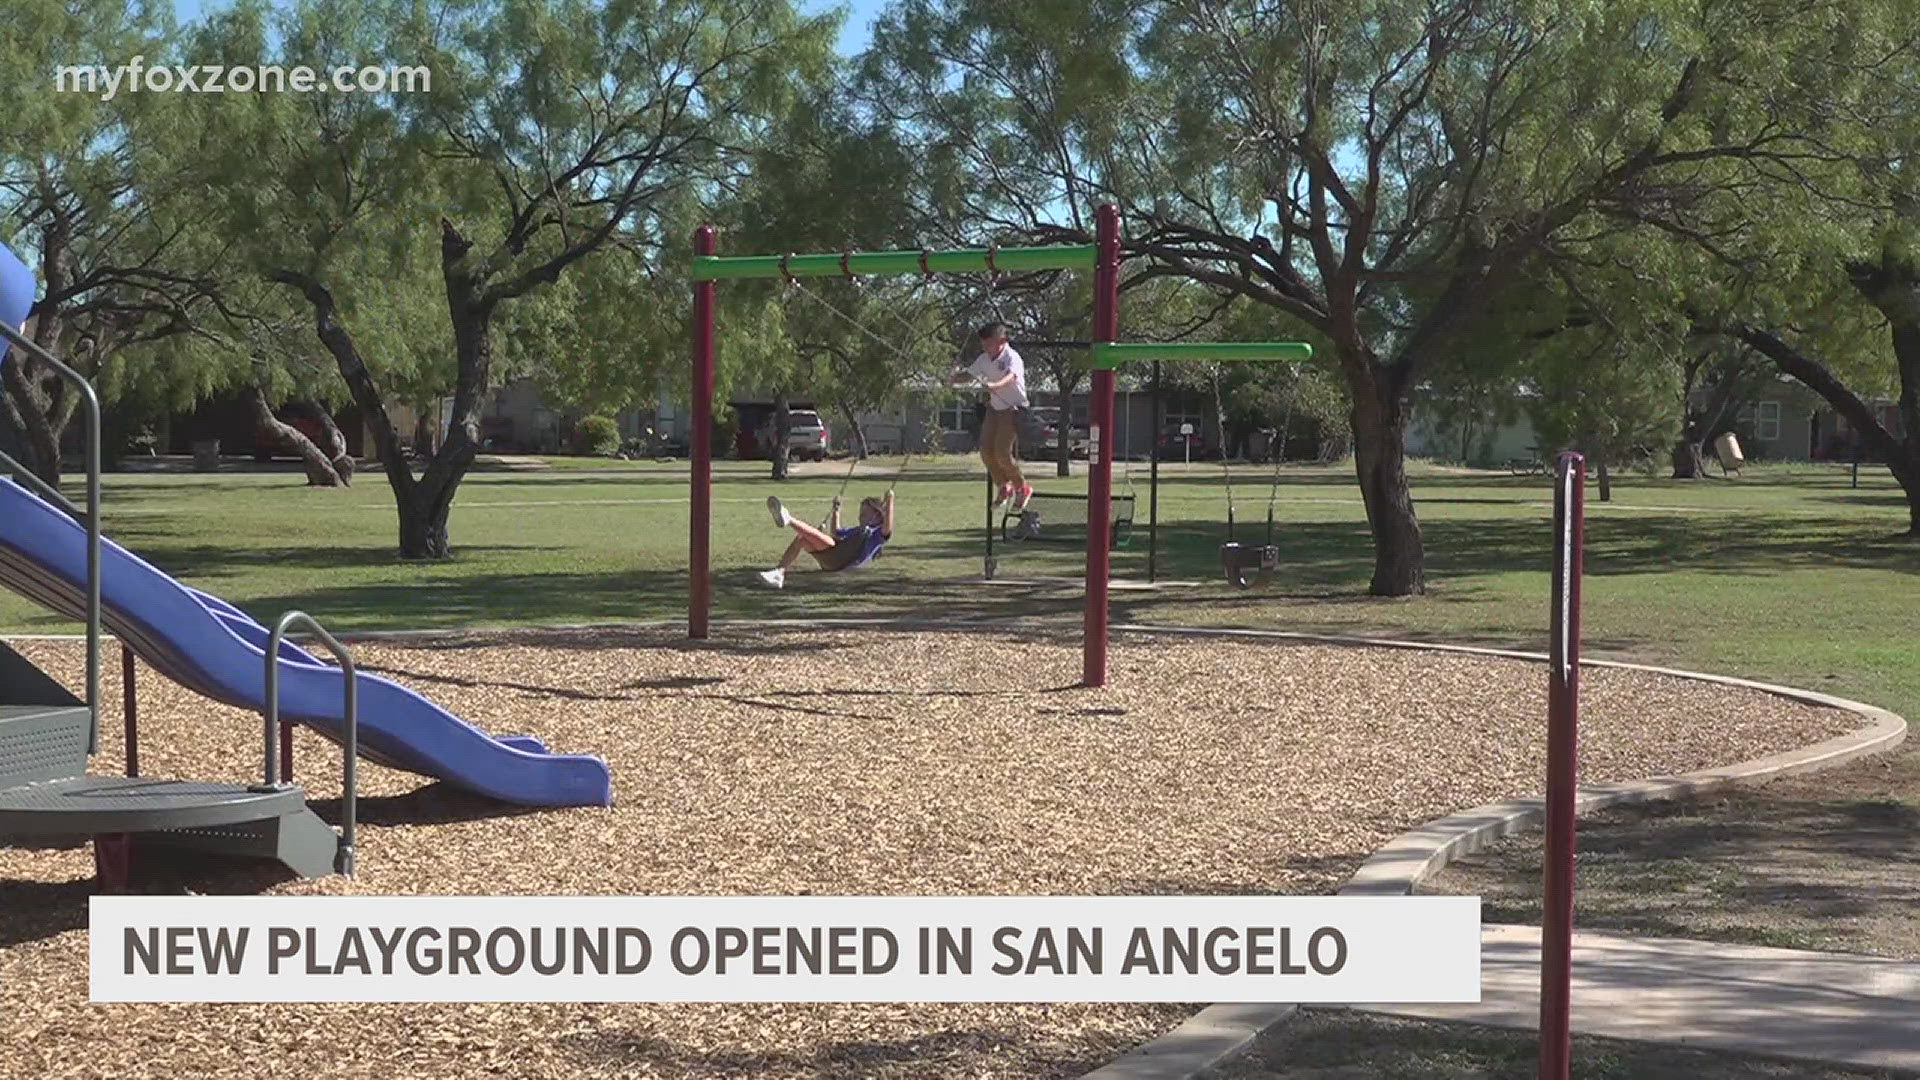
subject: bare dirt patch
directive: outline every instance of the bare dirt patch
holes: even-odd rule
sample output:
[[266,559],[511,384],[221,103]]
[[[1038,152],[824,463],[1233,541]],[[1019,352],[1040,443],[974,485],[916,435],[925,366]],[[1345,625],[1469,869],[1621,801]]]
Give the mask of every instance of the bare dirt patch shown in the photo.
[[[1645,935],[1866,954],[1920,961],[1920,745],[1909,744],[1893,754],[1837,769],[1701,798],[1608,810],[1580,821],[1575,921],[1583,928]],[[1514,836],[1448,867],[1428,882],[1422,891],[1482,895],[1486,920],[1538,925],[1543,867],[1538,832]]]

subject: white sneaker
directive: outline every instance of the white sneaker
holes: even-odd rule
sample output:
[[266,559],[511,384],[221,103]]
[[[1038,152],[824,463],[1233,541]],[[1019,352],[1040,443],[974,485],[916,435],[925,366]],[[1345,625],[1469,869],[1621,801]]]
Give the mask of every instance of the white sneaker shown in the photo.
[[784,568],[775,568],[770,570],[759,572],[758,576],[765,583],[773,588],[779,589],[784,587]]
[[783,528],[788,528],[793,520],[777,496],[770,496],[767,501],[768,509],[778,527]]

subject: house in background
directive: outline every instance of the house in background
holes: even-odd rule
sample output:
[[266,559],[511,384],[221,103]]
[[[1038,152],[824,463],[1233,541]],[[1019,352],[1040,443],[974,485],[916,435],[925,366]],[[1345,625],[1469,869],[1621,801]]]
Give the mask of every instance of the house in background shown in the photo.
[[[1767,381],[1749,402],[1708,436],[1731,429],[1737,436],[1747,457],[1758,460],[1800,461],[1851,460],[1859,441],[1849,425],[1818,395],[1790,377],[1782,375]],[[1464,440],[1472,449],[1465,463],[1475,467],[1496,466],[1505,461],[1532,457],[1538,437],[1523,409],[1516,419],[1489,427]],[[1459,428],[1436,421],[1431,411],[1416,408],[1407,435],[1408,454],[1453,461],[1461,460],[1463,439]],[[1870,403],[1881,423],[1898,436],[1902,431],[1896,403],[1882,400]],[[1700,409],[1708,405],[1706,393],[1698,391],[1690,405]]]
[[[1858,457],[1862,460],[1878,460],[1878,456],[1868,451],[1855,430],[1837,413],[1827,411],[1815,416],[1810,426],[1815,460],[1851,461]],[[1877,399],[1868,403],[1882,426],[1897,439],[1905,439],[1906,433],[1897,402]]]
[[[1735,431],[1749,457],[1762,460],[1801,461],[1849,461],[1865,449],[1854,428],[1821,397],[1796,380],[1782,374],[1769,381],[1731,421],[1721,426]],[[1897,402],[1879,398],[1867,402],[1880,424],[1899,439],[1905,436]]]
[[1440,422],[1431,411],[1416,408],[1408,425],[1405,445],[1408,456],[1461,463],[1474,468],[1493,468],[1510,461],[1530,459],[1536,455],[1539,439],[1531,421],[1522,411],[1515,419],[1482,425],[1463,433],[1457,425]]
[[[1823,399],[1799,382],[1782,375],[1757,395],[1755,401],[1741,410],[1733,427],[1745,444],[1750,439],[1758,449],[1751,456],[1781,460],[1852,461],[1858,452],[1871,459],[1854,428]],[[1866,402],[1881,425],[1899,439],[1905,436],[1897,402],[1881,399]]]

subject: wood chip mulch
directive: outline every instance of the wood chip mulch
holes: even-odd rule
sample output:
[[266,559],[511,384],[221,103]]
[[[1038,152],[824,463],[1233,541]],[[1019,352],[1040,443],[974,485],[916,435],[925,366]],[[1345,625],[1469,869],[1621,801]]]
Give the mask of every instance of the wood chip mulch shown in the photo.
[[[1395,833],[1448,811],[1537,791],[1543,767],[1544,666],[1482,657],[1294,643],[1119,637],[1109,689],[1080,690],[1077,638],[1000,632],[745,631],[731,626],[701,645],[662,631],[524,633],[357,647],[362,665],[405,683],[489,731],[538,735],[557,751],[599,753],[612,764],[616,807],[519,814],[380,766],[363,767],[359,878],[292,882],[220,867],[149,884],[150,891],[411,894],[1155,894],[1326,893]],[[593,1006],[94,1006],[87,1003],[85,918],[92,857],[84,846],[0,850],[0,1077],[400,1077],[1073,1077],[1170,1028],[1194,1010],[1177,1006]],[[1815,742],[1853,728],[1853,717],[1748,691],[1599,668],[1584,675],[1582,778],[1595,783],[1710,767]],[[141,669],[142,772],[211,780],[253,777],[260,761],[258,717],[207,702]],[[298,769],[324,816],[335,816],[339,763],[335,747],[301,731]],[[74,642],[24,642],[21,652],[77,687],[84,651]],[[119,694],[111,693],[97,773],[121,770]]]

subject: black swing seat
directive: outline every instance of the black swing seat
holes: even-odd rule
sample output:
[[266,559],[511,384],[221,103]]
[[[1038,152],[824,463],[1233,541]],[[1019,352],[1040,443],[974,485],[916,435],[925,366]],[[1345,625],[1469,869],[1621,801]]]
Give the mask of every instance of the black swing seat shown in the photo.
[[[1035,541],[1085,544],[1087,535],[1089,497],[1083,493],[1035,492],[1025,508],[1016,508],[1010,502],[1002,512],[1000,532],[1004,541]],[[1135,498],[1132,494],[1113,494],[1110,498],[1109,531],[1109,547],[1123,546],[1130,540],[1134,518]]]
[[1250,545],[1229,541],[1220,546],[1221,563],[1228,582],[1239,588],[1250,588],[1249,571],[1254,572],[1259,581],[1263,581],[1277,569],[1279,559],[1277,545]]

